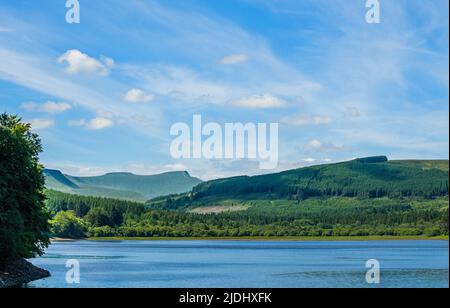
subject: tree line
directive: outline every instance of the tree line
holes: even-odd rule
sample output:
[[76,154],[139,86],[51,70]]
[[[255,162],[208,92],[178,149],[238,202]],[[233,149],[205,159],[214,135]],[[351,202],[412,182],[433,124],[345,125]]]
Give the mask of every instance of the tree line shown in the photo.
[[[390,199],[370,200],[358,200],[350,198],[331,200],[314,199],[306,203],[281,200],[279,205],[263,201],[250,202],[248,210],[215,214],[198,214],[179,210],[155,209],[145,204],[112,199],[71,195],[53,191],[47,191],[47,206],[54,216],[52,223],[55,236],[70,237],[88,236],[101,237],[213,237],[264,236],[332,236],[399,235],[423,235],[432,236],[448,234],[448,226],[444,223],[449,212],[442,207],[445,202],[441,199],[434,201],[434,205],[420,208],[411,205],[406,202],[397,203]],[[342,207],[340,203],[348,205]]]

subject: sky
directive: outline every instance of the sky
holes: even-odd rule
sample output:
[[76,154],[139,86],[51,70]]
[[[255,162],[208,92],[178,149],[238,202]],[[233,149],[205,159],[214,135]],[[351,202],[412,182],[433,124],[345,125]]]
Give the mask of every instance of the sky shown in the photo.
[[200,114],[204,123],[279,123],[279,165],[272,172],[375,155],[385,155],[392,159],[448,159],[449,155],[449,2],[445,0],[380,0],[380,24],[368,24],[366,20],[366,0],[126,0],[80,0],[80,24],[67,24],[65,0],[0,0],[0,113],[17,114],[31,124],[42,140],[44,150],[40,158],[43,165],[74,175],[86,176],[121,171],[145,174],[185,170],[204,180],[246,174],[250,175],[264,173],[255,160],[175,159],[170,155],[170,127],[177,122],[192,123],[193,114]]

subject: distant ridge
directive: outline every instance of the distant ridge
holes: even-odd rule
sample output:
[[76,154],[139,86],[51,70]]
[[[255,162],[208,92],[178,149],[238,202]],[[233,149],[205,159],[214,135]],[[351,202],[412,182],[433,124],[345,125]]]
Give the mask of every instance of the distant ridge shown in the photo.
[[80,177],[63,174],[60,170],[45,169],[44,174],[46,182],[46,188],[58,191],[86,196],[107,197],[128,200],[139,201],[143,201],[163,195],[172,194],[184,193],[191,190],[194,186],[202,182],[199,178],[192,177],[185,171],[168,172],[154,175],[137,175],[127,172],[118,172],[108,173],[102,176]]

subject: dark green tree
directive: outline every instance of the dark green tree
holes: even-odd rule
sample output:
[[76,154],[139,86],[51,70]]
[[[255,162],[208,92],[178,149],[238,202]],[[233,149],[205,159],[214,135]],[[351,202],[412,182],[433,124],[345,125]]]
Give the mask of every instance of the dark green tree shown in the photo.
[[91,208],[91,209],[85,217],[85,219],[91,226],[95,227],[108,226],[112,227],[116,226],[112,217],[111,212],[108,211],[104,208],[94,207],[95,208]]
[[29,258],[41,255],[49,243],[49,216],[45,209],[44,202],[44,179],[41,166],[38,161],[38,156],[42,149],[38,135],[31,132],[31,125],[22,123],[20,118],[1,113],[0,118],[0,266],[10,261],[22,258]]

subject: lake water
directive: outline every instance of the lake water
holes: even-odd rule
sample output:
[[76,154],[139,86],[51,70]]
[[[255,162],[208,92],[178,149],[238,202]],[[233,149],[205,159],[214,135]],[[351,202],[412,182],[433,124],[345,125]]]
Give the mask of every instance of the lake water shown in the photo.
[[[73,242],[54,242],[43,257],[31,260],[34,264],[52,272],[52,277],[31,283],[30,287],[166,287],[174,288],[187,287],[203,288],[214,287],[238,288],[320,287],[449,287],[449,241],[379,241],[357,242],[292,242],[226,241],[77,241]],[[366,262],[369,258],[379,260],[381,268],[381,283],[377,286],[366,284]],[[81,281],[79,285],[67,284],[65,278],[67,270],[65,266],[68,259],[79,260]]]

